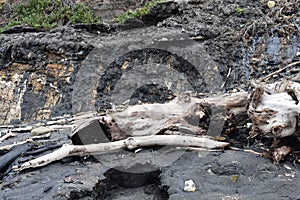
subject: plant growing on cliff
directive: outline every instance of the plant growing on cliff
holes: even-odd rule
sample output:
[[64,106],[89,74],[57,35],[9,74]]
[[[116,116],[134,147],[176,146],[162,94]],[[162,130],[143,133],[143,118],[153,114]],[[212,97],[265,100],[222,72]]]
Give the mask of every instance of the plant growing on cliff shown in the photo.
[[6,26],[2,28],[2,31],[14,25],[21,24],[27,24],[34,27],[39,28],[44,28],[49,29],[54,27],[58,25],[65,25],[69,23],[90,23],[99,22],[99,18],[94,15],[93,11],[83,4],[81,3],[73,5],[64,5],[63,0],[29,0],[25,2],[20,2],[16,4],[13,8],[13,14]]
[[167,1],[165,0],[154,0],[147,2],[144,7],[138,8],[134,10],[129,10],[124,13],[120,15],[113,19],[117,23],[123,23],[127,20],[129,19],[140,18],[141,16],[149,14],[151,9],[152,8],[158,4],[159,3]]
[[238,6],[236,9],[236,12],[241,15],[242,13],[243,15],[243,9],[242,8]]

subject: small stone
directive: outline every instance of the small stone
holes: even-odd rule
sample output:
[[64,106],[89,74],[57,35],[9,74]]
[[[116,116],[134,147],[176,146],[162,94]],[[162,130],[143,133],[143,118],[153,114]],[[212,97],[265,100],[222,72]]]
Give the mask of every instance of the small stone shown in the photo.
[[195,184],[193,180],[188,180],[186,181],[185,182],[184,187],[184,191],[189,192],[195,192],[196,188]]
[[238,181],[239,175],[235,175],[230,178],[232,182],[236,183]]
[[126,70],[128,67],[129,62],[127,61],[125,61],[121,67],[122,70]]
[[70,78],[71,77],[66,77],[65,80],[67,83],[71,83]]
[[269,7],[267,8],[271,8],[270,9],[274,7],[276,3],[274,2],[276,1],[268,1],[267,6]]
[[53,186],[48,186],[44,188],[44,191],[45,193],[51,190]]
[[33,52],[31,50],[28,54],[28,59],[32,58]]
[[71,176],[67,176],[66,178],[65,176],[64,182],[66,183],[70,183],[74,182]]
[[292,168],[285,164],[283,165],[286,169],[291,170],[292,170]]
[[246,126],[247,129],[250,129],[252,127],[252,123],[247,123]]

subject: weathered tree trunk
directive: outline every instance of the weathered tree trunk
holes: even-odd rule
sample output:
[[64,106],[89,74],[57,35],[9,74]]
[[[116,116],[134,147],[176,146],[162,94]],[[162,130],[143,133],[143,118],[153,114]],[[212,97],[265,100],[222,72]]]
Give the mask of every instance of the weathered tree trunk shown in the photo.
[[[153,104],[146,104],[131,106],[120,112],[115,112],[102,118],[102,122],[106,125],[112,140],[117,140],[128,137],[163,134],[176,134],[176,132],[180,134],[195,135],[206,135],[210,125],[218,133],[212,133],[212,136],[219,135],[222,130],[225,121],[247,111],[247,92],[239,92],[203,99],[195,98],[188,95],[180,96],[169,102],[164,104],[155,103]],[[221,127],[220,129],[216,129],[216,125]]]

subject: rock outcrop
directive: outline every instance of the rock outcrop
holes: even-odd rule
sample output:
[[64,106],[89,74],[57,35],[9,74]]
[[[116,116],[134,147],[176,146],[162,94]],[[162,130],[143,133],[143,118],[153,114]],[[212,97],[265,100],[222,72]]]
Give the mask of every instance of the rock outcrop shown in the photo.
[[[260,27],[250,23],[249,19],[255,19],[268,9],[256,2],[248,6],[249,2],[243,3],[243,14],[239,14],[235,10],[238,5],[234,3],[218,4],[214,2],[176,1],[170,1],[159,5],[151,10],[150,15],[139,19],[158,25],[153,27],[131,30],[137,24],[134,20],[123,25],[93,24],[88,25],[78,24],[65,27],[56,28],[48,32],[24,27],[16,27],[0,35],[1,91],[1,103],[3,104],[0,123],[5,123],[45,119],[50,117],[90,110],[101,110],[111,107],[111,98],[116,82],[121,80],[121,76],[127,75],[127,79],[134,75],[127,72],[137,71],[142,64],[153,65],[160,65],[163,69],[166,64],[183,76],[185,86],[191,84],[190,90],[201,92],[215,92],[240,87],[247,90],[247,81],[260,76],[278,66],[297,59],[297,46],[299,42],[297,32],[293,31],[288,35],[287,29],[294,23],[289,19],[287,27],[282,24],[269,23],[268,27],[274,28],[270,38],[270,32],[263,33]],[[88,81],[83,74],[93,75],[93,84],[85,82],[82,87],[86,86],[85,90],[79,90],[75,82]],[[179,92],[174,87],[175,80],[169,79],[159,87]],[[77,105],[75,98],[82,96],[89,97],[88,106]],[[143,84],[157,85],[153,76],[152,80]],[[252,31],[257,31],[263,37],[253,35]],[[253,10],[254,6],[261,8],[260,12]],[[139,84],[134,89],[138,90],[143,85]],[[87,2],[96,6],[97,1]],[[263,17],[256,24],[263,24]],[[278,11],[271,9],[269,15]],[[291,4],[289,8],[295,8],[296,4]],[[127,84],[133,84],[131,80],[127,80]],[[120,30],[128,30],[115,34]],[[282,40],[290,37],[289,41]],[[173,81],[173,88],[169,87]],[[77,98],[82,103],[83,99]],[[169,73],[169,77],[174,76]],[[167,50],[160,51],[155,49]]]
[[83,41],[82,34],[69,27],[55,29],[47,33],[43,32],[33,33],[11,34],[3,34],[0,36],[1,50],[1,57],[0,59],[2,64],[0,69],[1,79],[1,117],[0,123],[16,123],[19,121],[42,120],[54,116],[66,114],[70,108],[69,99],[71,95],[73,78],[80,65],[80,63],[93,48],[93,46]]

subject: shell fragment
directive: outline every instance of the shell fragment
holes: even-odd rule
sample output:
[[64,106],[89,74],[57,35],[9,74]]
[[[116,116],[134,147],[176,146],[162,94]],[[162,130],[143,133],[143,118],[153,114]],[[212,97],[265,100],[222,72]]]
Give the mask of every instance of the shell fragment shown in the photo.
[[193,180],[187,180],[186,182],[185,180],[184,187],[184,191],[189,192],[195,192],[196,188],[195,184]]

